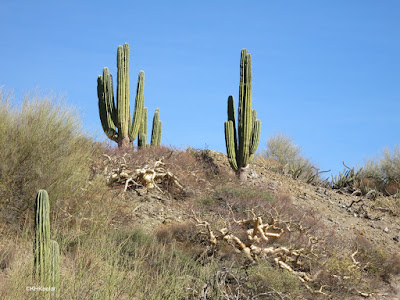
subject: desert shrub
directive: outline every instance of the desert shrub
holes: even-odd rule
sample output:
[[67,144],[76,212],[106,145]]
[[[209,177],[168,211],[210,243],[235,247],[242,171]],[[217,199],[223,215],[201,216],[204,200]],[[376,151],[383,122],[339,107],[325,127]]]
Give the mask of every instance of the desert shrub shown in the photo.
[[400,147],[396,146],[391,152],[388,148],[384,149],[381,155],[378,159],[372,160],[374,159],[367,160],[360,174],[361,178],[373,180],[373,184],[371,186],[388,195],[396,194],[400,189]]
[[375,202],[374,205],[376,207],[381,207],[387,210],[392,214],[395,216],[400,216],[400,198],[391,196],[392,197],[378,197]]
[[320,183],[321,181],[319,169],[314,166],[309,159],[304,157],[301,153],[301,148],[293,143],[293,141],[288,137],[281,134],[277,134],[269,139],[267,142],[267,148],[262,154],[263,157],[276,160],[280,166],[279,171],[292,177],[292,178],[301,180],[308,183]]
[[372,276],[381,277],[384,281],[389,282],[392,276],[400,274],[400,255],[396,252],[391,254],[381,247],[374,245],[369,241],[363,237],[358,237],[355,241],[355,247],[357,250],[357,255],[355,255],[355,259],[359,262],[365,272]]
[[27,96],[19,107],[0,92],[0,149],[0,204],[3,217],[11,222],[16,222],[24,212],[32,207],[34,203],[33,199],[38,189],[46,189],[49,193],[52,204],[60,199],[67,198],[77,195],[87,186],[91,173],[89,167],[92,155],[96,149],[95,143],[85,135],[75,111],[65,106],[61,101],[57,101],[52,97],[42,97],[36,94]]
[[[253,289],[257,291],[257,294],[265,294],[271,296],[271,298],[274,299],[272,296],[279,293],[292,296],[290,297],[298,297],[304,292],[300,280],[296,276],[289,272],[285,270],[278,268],[274,267],[267,261],[260,261],[259,263],[249,267],[248,271],[249,278],[249,282]],[[277,296],[276,299],[279,299]]]

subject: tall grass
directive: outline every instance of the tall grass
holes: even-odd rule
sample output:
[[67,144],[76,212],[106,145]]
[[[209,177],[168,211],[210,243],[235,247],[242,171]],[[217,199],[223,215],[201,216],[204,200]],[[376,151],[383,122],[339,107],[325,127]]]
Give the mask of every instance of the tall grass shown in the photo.
[[33,207],[34,196],[38,189],[45,189],[49,192],[50,198],[53,203],[60,199],[64,199],[78,194],[87,185],[90,175],[90,169],[91,157],[95,149],[94,143],[86,136],[76,112],[64,105],[61,101],[51,97],[42,97],[36,93],[25,97],[21,104],[17,105],[10,97],[0,90],[0,197],[1,219],[14,224],[26,211]]

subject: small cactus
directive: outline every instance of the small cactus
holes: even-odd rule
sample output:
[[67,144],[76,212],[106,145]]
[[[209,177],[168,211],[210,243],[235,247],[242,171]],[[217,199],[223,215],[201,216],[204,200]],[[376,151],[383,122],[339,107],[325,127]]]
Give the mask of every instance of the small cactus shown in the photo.
[[33,252],[34,250],[34,277],[41,286],[46,287],[54,287],[57,294],[60,284],[60,251],[58,243],[54,240],[50,240],[50,224],[49,211],[50,213],[49,197],[46,190],[39,190],[36,197],[35,206],[35,234]]
[[152,127],[151,144],[146,143],[147,139],[147,108],[145,108],[141,125],[139,132],[138,145],[139,148],[143,148],[153,146],[160,146],[161,142],[162,126],[162,122],[158,119],[160,119],[160,110],[161,109],[157,108],[154,114]]
[[152,130],[151,145],[154,146],[160,146],[161,144],[162,125],[162,123],[160,120],[160,110],[161,109],[157,108],[154,115],[153,120]]
[[50,226],[49,211],[50,207],[48,194],[46,190],[39,190],[36,197],[35,208],[36,215],[35,216],[35,228],[34,251],[34,272],[35,278],[39,281],[42,286],[49,286],[51,277],[50,272],[50,260],[51,256],[50,243]]
[[257,120],[256,111],[252,109],[252,87],[251,82],[252,78],[251,71],[251,55],[244,48],[241,53],[240,72],[239,102],[238,117],[238,126],[236,126],[236,121],[233,96],[228,96],[228,121],[225,122],[225,137],[228,159],[232,168],[235,170],[238,176],[242,181],[246,179],[246,176],[248,165],[252,160],[257,149],[260,137],[261,121]]

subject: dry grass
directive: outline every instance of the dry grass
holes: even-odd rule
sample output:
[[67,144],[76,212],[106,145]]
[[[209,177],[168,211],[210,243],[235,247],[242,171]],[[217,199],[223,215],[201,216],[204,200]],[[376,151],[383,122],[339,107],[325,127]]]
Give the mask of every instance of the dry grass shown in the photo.
[[396,146],[392,151],[387,148],[383,150],[380,156],[376,159],[371,159],[366,162],[359,173],[359,177],[360,185],[366,186],[366,191],[373,189],[377,190],[385,195],[394,195],[399,193],[400,189],[400,147]]
[[[121,193],[106,188],[103,172],[105,167],[111,168],[103,154],[117,157],[127,163],[132,170],[161,159],[169,171],[176,175],[185,188],[183,192],[161,181],[159,186],[179,200],[170,203],[187,209],[187,220],[193,210],[217,229],[225,226],[242,240],[248,242],[242,228],[234,220],[251,217],[251,211],[286,231],[280,238],[272,238],[260,246],[304,248],[305,256],[295,270],[315,275],[316,280],[309,285],[316,290],[326,284],[325,291],[339,299],[355,294],[357,290],[375,290],[374,280],[390,282],[395,274],[400,274],[400,261],[398,256],[389,254],[361,239],[354,240],[354,245],[346,246],[331,230],[322,225],[318,212],[300,209],[292,204],[290,195],[273,195],[261,187],[249,187],[239,184],[234,176],[215,162],[210,151],[178,150],[165,147],[156,147],[123,153],[117,149],[107,149],[86,137],[73,113],[49,99],[33,98],[23,104],[23,109],[14,108],[3,96],[0,106],[0,137],[10,142],[0,144],[1,163],[0,170],[0,201],[2,212],[0,226],[0,299],[32,299],[37,295],[44,296],[43,292],[26,292],[26,286],[34,286],[32,275],[33,264],[32,205],[37,188],[46,188],[50,193],[52,238],[58,241],[61,251],[61,278],[60,299],[305,299],[321,299],[320,294],[310,294],[296,276],[277,267],[269,257],[252,263],[231,244],[225,243],[212,248],[204,230],[193,222],[163,224],[155,228],[154,232],[127,224],[120,228],[113,222],[115,218],[122,218],[118,204],[130,205],[129,200],[116,199]],[[354,265],[351,255],[357,248],[358,252],[355,258],[362,268]],[[309,236],[317,237],[318,241],[311,250]],[[289,223],[292,231],[287,231]]]
[[267,141],[266,148],[261,154],[261,158],[269,160],[275,160],[276,162],[272,170],[288,175],[295,179],[298,179],[304,182],[321,185],[323,181],[320,175],[321,171],[307,158],[302,155],[300,147],[294,144],[290,138],[282,134],[276,134]]
[[0,145],[0,197],[1,219],[11,224],[21,225],[15,220],[20,220],[23,225],[25,213],[32,209],[34,197],[38,189],[46,189],[51,196],[51,204],[55,205],[59,201],[79,195],[88,184],[91,173],[89,167],[94,153],[98,147],[86,136],[74,111],[66,108],[61,102],[49,97],[41,97],[37,95],[27,96],[19,108],[8,99],[0,93],[0,140],[4,141]]

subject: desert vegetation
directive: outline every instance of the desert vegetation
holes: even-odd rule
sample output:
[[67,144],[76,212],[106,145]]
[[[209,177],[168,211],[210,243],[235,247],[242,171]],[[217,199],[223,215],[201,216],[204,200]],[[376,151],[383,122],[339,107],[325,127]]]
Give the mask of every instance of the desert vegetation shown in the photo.
[[[225,124],[226,155],[212,150],[178,149],[161,145],[161,123],[158,109],[154,114],[151,143],[147,144],[147,110],[144,106],[144,72],[139,73],[133,117],[129,110],[129,46],[118,47],[117,100],[113,97],[112,78],[106,67],[98,78],[98,92],[100,121],[107,137],[118,146],[97,142],[85,133],[75,112],[55,99],[33,94],[17,105],[10,95],[0,94],[0,139],[0,156],[2,162],[0,166],[0,299],[367,299],[396,299],[399,295],[400,258],[398,249],[400,238],[397,234],[400,206],[397,195],[400,178],[399,150],[385,151],[379,161],[369,161],[360,171],[344,164],[345,171],[326,180],[320,171],[287,136],[279,135],[271,138],[263,152],[256,156],[261,125],[251,105],[251,57],[247,50],[242,50],[240,69],[241,78],[237,122],[232,95],[228,99],[228,120]],[[38,287],[55,289],[34,290]],[[137,137],[137,147],[132,144]]]

